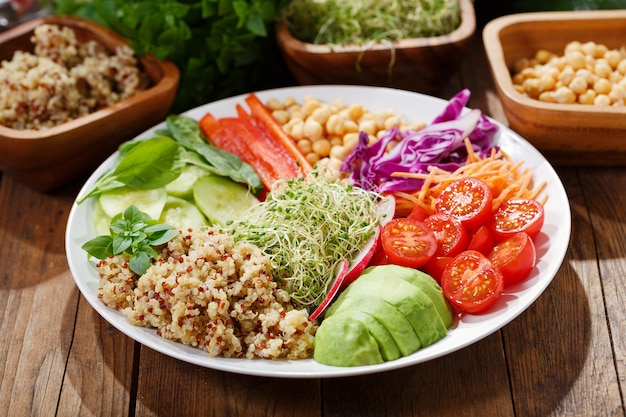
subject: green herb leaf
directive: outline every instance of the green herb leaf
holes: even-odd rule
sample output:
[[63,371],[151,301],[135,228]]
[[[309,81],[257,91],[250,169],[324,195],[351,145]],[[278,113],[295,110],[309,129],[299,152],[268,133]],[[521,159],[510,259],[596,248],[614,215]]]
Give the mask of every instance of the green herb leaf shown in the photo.
[[89,255],[98,259],[104,259],[110,256],[126,256],[129,260],[129,268],[138,275],[143,275],[149,267],[152,259],[159,254],[152,248],[166,243],[177,235],[178,231],[171,226],[152,219],[145,213],[140,211],[136,206],[131,205],[122,213],[112,219],[110,227],[111,235],[102,235],[90,240],[82,245],[82,249],[86,251]]

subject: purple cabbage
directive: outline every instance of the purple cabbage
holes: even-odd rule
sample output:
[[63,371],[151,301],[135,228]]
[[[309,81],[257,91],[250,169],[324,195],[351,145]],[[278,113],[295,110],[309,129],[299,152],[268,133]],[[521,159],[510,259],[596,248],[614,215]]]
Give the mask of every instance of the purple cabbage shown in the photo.
[[[340,167],[340,171],[349,172],[355,185],[369,190],[381,192],[398,191],[411,191],[421,188],[424,180],[411,178],[391,177],[393,172],[428,173],[428,166],[434,166],[452,173],[466,162],[467,154],[464,139],[469,138],[474,152],[483,155],[491,151],[493,139],[499,127],[490,121],[477,109],[461,114],[470,97],[469,89],[464,89],[451,99],[445,109],[429,124],[422,129],[403,132],[394,127],[377,141],[370,145],[368,134],[359,132],[359,141]],[[400,137],[399,142],[387,152],[388,144]]]

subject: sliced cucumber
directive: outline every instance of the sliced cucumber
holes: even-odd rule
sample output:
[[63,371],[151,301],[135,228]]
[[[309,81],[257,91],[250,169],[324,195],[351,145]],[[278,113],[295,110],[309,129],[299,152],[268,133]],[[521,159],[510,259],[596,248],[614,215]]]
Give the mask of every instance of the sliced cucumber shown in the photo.
[[245,187],[227,178],[214,175],[210,175],[199,178],[193,186],[193,194],[196,205],[213,224],[225,225],[227,221],[236,219],[242,216],[245,211],[260,201]]
[[159,219],[167,198],[167,193],[164,187],[150,190],[134,190],[125,188],[105,193],[99,197],[99,203],[105,214],[111,218],[125,210],[131,205],[135,205],[139,210],[148,214],[153,219]]
[[192,198],[193,194],[193,185],[197,179],[203,176],[209,175],[208,171],[195,165],[187,165],[180,174],[179,177],[165,186],[166,190],[170,195],[186,199]]
[[194,204],[186,200],[168,195],[166,203],[161,214],[160,221],[177,228],[180,230],[186,230],[190,228],[195,229],[208,224],[204,216]]
[[102,209],[100,204],[95,204],[94,207],[93,219],[93,223],[95,230],[97,236],[104,235],[109,235],[110,233],[109,227],[111,222],[111,217],[107,216]]

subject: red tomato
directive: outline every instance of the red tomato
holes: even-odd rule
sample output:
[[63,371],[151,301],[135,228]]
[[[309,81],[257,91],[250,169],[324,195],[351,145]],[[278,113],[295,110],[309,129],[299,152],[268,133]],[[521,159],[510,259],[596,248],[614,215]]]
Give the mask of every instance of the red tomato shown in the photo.
[[469,235],[466,229],[460,222],[450,215],[438,213],[427,217],[424,221],[429,228],[433,231],[438,244],[437,250],[434,256],[455,256],[466,249],[469,239]]
[[531,238],[525,232],[520,232],[510,236],[509,238],[497,244],[488,257],[494,265],[502,274],[504,281],[504,285],[508,285],[520,282],[527,278],[536,263],[536,252],[534,244]]
[[425,264],[434,254],[437,249],[437,242],[433,232],[428,228],[424,222],[406,218],[397,218],[392,220],[383,226],[382,235],[382,246],[387,257],[391,263],[408,267],[417,268]]
[[461,312],[474,313],[483,312],[495,304],[502,294],[503,288],[503,278],[501,273],[491,262],[487,257],[476,251],[464,251],[453,259],[445,269],[441,279],[441,287],[446,298]]
[[427,217],[431,215],[426,209],[420,206],[416,205],[412,210],[410,214],[406,217],[413,219],[421,221],[424,221]]
[[500,206],[493,215],[489,224],[493,234],[497,240],[503,240],[516,233],[521,232],[526,232],[532,240],[537,236],[543,226],[545,213],[542,204],[535,200],[529,199],[513,199],[507,201]]
[[473,234],[468,245],[467,250],[475,250],[481,253],[486,256],[489,255],[495,244],[494,238],[488,227],[482,224]]
[[431,276],[433,278],[439,283],[441,282],[441,278],[446,267],[454,258],[449,256],[433,256],[424,266],[419,269]]
[[468,229],[475,229],[488,220],[491,214],[492,204],[492,194],[488,184],[479,179],[471,177],[467,177],[455,181],[448,185],[441,193],[437,199],[436,204],[436,212],[449,214],[456,218]]

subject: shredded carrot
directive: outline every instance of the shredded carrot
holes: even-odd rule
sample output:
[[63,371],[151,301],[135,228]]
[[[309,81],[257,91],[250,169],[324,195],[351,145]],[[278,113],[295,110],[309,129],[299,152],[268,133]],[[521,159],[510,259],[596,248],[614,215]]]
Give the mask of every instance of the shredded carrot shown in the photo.
[[504,202],[513,198],[535,199],[544,205],[547,200],[547,195],[541,195],[547,185],[545,181],[535,186],[533,180],[533,171],[527,168],[522,169],[524,161],[515,162],[505,151],[493,149],[490,155],[481,159],[472,149],[469,140],[465,140],[468,153],[467,163],[452,173],[448,172],[436,167],[430,167],[428,173],[418,173],[396,172],[391,175],[395,177],[401,177],[423,179],[424,183],[421,189],[411,192],[394,192],[398,213],[408,213],[414,206],[420,206],[432,213],[435,208],[436,199],[446,186],[455,180],[466,177],[474,177],[485,181],[489,186],[493,195],[493,210],[497,209]]

